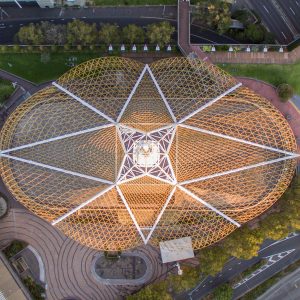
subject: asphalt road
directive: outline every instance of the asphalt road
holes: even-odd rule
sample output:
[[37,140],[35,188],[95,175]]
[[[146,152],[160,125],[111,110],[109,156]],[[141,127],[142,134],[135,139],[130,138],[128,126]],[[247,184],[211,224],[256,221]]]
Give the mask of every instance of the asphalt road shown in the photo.
[[282,300],[286,299],[291,300],[296,300],[300,299],[300,268],[299,268],[292,273],[286,276],[278,282],[260,297],[256,300]]
[[192,299],[199,300],[223,283],[227,282],[236,277],[251,266],[258,262],[263,258],[292,249],[297,249],[274,264],[250,280],[241,285],[236,289],[234,291],[234,297],[235,299],[240,295],[244,294],[248,290],[274,275],[275,273],[295,260],[300,258],[300,235],[297,235],[290,238],[275,242],[269,241],[264,242],[258,256],[248,260],[241,260],[233,258],[224,266],[223,270],[214,277],[208,276],[193,289],[182,294],[177,297],[178,300]]
[[290,21],[297,31],[297,34],[300,34],[300,0],[277,0],[277,1]]
[[[245,4],[251,9],[255,11],[260,17],[265,26],[275,35],[277,41],[281,44],[288,44],[294,40],[294,35],[287,24],[282,15],[278,10],[273,4],[271,0],[244,0]],[[285,3],[289,0],[282,0],[283,6],[287,5]],[[297,10],[297,14],[300,10],[300,6]],[[296,1],[294,0],[290,0],[291,1]],[[299,2],[300,0],[297,0]]]
[[[134,24],[145,27],[149,24],[165,20],[169,20],[177,29],[177,6],[146,6],[142,7],[115,7],[97,8],[67,9],[50,9],[28,8],[22,9],[4,8],[8,16],[4,15],[2,20],[0,20],[0,44],[10,44],[14,42],[14,35],[18,32],[19,28],[31,22],[48,21],[57,24],[65,24],[75,18],[84,20],[86,22],[99,24],[104,23],[115,23],[122,27],[130,24]],[[215,31],[205,29],[196,25],[191,25],[191,41],[194,43],[238,43],[227,36],[219,35]],[[177,32],[175,32],[172,39],[177,40]]]

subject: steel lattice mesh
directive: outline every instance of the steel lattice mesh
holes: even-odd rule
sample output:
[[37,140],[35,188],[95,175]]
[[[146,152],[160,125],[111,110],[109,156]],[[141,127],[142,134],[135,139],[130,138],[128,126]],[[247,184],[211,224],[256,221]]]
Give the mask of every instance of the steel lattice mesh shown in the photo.
[[223,238],[239,226],[257,216],[274,204],[288,186],[294,173],[296,144],[292,131],[283,116],[265,99],[239,84],[236,80],[216,67],[196,59],[172,58],[154,62],[148,66],[128,59],[110,57],[91,60],[74,68],[59,78],[53,85],[38,92],[21,104],[6,121],[1,131],[0,142],[0,165],[1,175],[6,185],[18,201],[39,216],[50,222],[67,235],[85,245],[102,250],[123,250],[147,243],[157,246],[159,242],[191,235],[195,250],[207,246]]

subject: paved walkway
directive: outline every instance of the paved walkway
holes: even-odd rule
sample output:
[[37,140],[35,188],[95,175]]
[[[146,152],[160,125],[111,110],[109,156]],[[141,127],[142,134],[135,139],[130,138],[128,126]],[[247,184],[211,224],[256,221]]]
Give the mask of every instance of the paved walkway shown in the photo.
[[[70,297],[83,300],[113,300],[122,299],[127,295],[140,288],[139,286],[120,285],[116,286],[105,285],[98,282],[92,273],[92,264],[94,256],[98,253],[97,251],[83,246],[65,236],[54,227],[47,222],[30,213],[27,209],[13,207],[5,218],[0,220],[0,243],[15,239],[24,241],[34,247],[41,257],[45,266],[46,289],[47,299],[59,300],[65,298]],[[167,266],[160,265],[159,250],[149,246],[145,246],[131,251],[141,253],[147,257],[151,265],[149,282],[157,278],[167,271]]]

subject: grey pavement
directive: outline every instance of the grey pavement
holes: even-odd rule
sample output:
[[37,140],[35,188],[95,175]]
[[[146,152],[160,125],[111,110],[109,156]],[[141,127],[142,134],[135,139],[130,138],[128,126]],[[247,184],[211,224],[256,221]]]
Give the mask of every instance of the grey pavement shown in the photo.
[[300,299],[300,268],[298,268],[298,269],[284,277],[269,289],[262,295],[256,300],[296,300]]
[[298,95],[294,95],[291,100],[300,111],[300,96]]

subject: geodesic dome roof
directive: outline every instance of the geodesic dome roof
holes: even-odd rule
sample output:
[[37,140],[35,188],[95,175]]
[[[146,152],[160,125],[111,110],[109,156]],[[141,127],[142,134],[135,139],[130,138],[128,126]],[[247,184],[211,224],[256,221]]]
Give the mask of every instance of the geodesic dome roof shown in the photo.
[[223,238],[242,224],[262,213],[278,199],[288,186],[294,172],[296,144],[292,131],[282,115],[266,100],[240,84],[235,79],[216,67],[196,59],[176,58],[164,59],[148,65],[124,58],[109,57],[90,60],[70,70],[50,86],[36,93],[19,106],[7,120],[2,130],[0,139],[1,175],[5,183],[16,199],[37,215],[50,222],[68,236],[85,245],[102,250],[118,250],[130,248],[145,243],[156,245],[161,241],[190,236],[195,250],[207,246]]

